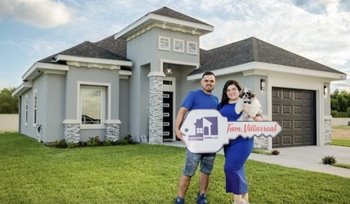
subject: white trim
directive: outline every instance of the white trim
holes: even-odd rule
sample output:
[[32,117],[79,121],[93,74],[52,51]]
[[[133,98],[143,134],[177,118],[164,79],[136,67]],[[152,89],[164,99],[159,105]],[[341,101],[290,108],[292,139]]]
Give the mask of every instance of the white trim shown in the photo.
[[120,70],[119,73],[119,75],[123,75],[130,76],[132,75],[132,71]]
[[37,89],[34,89],[33,92],[33,105],[32,103],[33,107],[33,127],[36,127],[38,120],[38,105],[39,107],[38,98],[38,93]]
[[211,32],[215,29],[214,28],[213,26],[200,23],[191,22],[177,19],[151,13],[150,13],[145,16],[139,19],[133,23],[129,25],[119,32],[114,35],[114,39],[124,36],[133,31],[148,21],[152,22],[156,22],[156,21],[164,23],[172,23],[181,26],[186,26],[194,29],[193,30],[193,31],[200,30],[203,35],[207,33]]
[[91,63],[102,64],[115,65],[120,65],[118,66],[114,68],[116,69],[120,69],[120,67],[119,66],[127,66],[131,67],[132,66],[132,62],[131,61],[119,60],[106,59],[98,58],[80,57],[59,54],[59,55],[56,56],[57,61],[58,60],[70,61],[77,62],[82,62]]
[[193,63],[181,61],[167,59],[161,58],[160,61],[160,72],[164,72],[164,68],[163,67],[164,63],[169,63],[173,64],[182,65],[193,66],[197,68],[199,67],[199,63]]
[[25,126],[28,126],[29,112],[29,105],[28,94],[25,95],[24,109],[25,111],[24,110],[25,114],[24,112],[25,118]]
[[23,82],[20,86],[16,88],[16,89],[12,94],[12,96],[16,97],[21,95],[28,90],[32,88],[32,82]]
[[148,77],[155,76],[165,77],[165,76],[164,72],[151,72],[147,75]]
[[[174,38],[173,41],[173,51],[175,52],[184,53],[185,49],[185,41],[181,39],[178,39]],[[179,42],[180,47],[178,49],[176,46]]]
[[159,50],[163,50],[170,51],[171,43],[170,38],[168,37],[162,36],[158,36],[158,48]]
[[41,74],[42,70],[52,70],[63,71],[67,71],[69,70],[69,66],[65,65],[61,65],[53,64],[48,63],[36,62],[26,71],[22,77],[22,80],[27,81],[32,80]]
[[119,120],[106,120],[104,124],[121,124],[123,123]]
[[[289,66],[272,64],[268,63],[258,62],[251,62],[247,63],[235,66],[227,67],[211,71],[217,76],[231,74],[245,71],[253,71],[248,74],[257,74],[252,70],[261,71],[270,71],[283,73],[290,74],[296,74],[305,76],[320,77],[326,78],[329,79],[341,80],[346,79],[346,75],[344,74],[330,72],[313,70],[308,69],[304,68],[293,67]],[[199,73],[199,74],[192,75],[187,77],[188,80],[193,80],[200,79],[203,73]]]
[[[187,54],[196,55],[198,54],[198,43],[193,41],[187,41],[187,45],[186,43],[187,48],[186,51],[187,49]],[[193,51],[192,49],[191,51],[191,48],[190,44],[194,45],[195,46]]]
[[80,121],[73,119],[66,119],[61,123],[66,124],[80,124]]
[[52,74],[61,75],[65,75],[66,73],[66,71],[56,70],[44,70],[43,72],[44,76],[46,74]]
[[[90,81],[77,81],[77,111],[76,115],[77,119],[81,125],[82,129],[100,129],[104,127],[103,123],[104,124],[106,120],[110,120],[111,118],[111,83],[92,82]],[[105,114],[106,110],[104,110],[102,115],[101,116],[101,124],[95,125],[91,125],[81,124],[81,100],[80,93],[81,85],[88,85],[95,86],[104,87],[108,90],[104,91],[107,93],[107,118]],[[102,104],[103,106],[105,105],[103,104]]]

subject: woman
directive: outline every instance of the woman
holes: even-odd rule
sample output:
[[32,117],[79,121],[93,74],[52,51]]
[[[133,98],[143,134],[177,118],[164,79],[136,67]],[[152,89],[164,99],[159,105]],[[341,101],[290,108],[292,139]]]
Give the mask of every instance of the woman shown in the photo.
[[[230,141],[229,144],[224,146],[225,160],[225,164],[224,168],[226,177],[226,192],[229,192],[233,194],[233,204],[242,204],[249,203],[248,194],[247,181],[246,181],[244,165],[251,152],[253,148],[253,138],[245,138],[239,137],[235,139]],[[238,114],[235,111],[235,106],[240,94],[241,88],[238,82],[234,80],[228,80],[225,84],[222,95],[222,99],[219,105],[219,111],[223,116],[228,118],[228,121],[235,121],[239,118],[242,113]],[[262,121],[261,115],[254,118],[255,121]]]

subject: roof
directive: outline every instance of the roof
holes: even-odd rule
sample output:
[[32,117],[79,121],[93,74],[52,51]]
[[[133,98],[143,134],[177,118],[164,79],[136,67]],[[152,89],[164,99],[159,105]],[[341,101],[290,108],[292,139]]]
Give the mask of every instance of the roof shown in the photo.
[[[123,46],[118,45],[119,40],[117,41],[112,44],[109,45],[107,44],[113,42],[113,36],[110,36],[107,40],[107,38],[96,43],[95,44],[88,41],[87,41],[65,50],[38,61],[39,62],[55,64],[65,64],[65,62],[59,61],[55,61],[55,57],[59,55],[65,55],[79,57],[91,58],[102,59],[115,60],[128,61],[132,61],[123,56],[119,54],[123,54],[123,51],[126,52],[125,45]],[[132,70],[128,67],[126,67],[122,66],[121,69],[124,70]],[[111,47],[115,46],[113,45],[117,45],[113,50]]]
[[[251,62],[261,62],[280,65],[302,68],[319,71],[330,72],[340,74],[344,74],[344,73],[306,58],[283,49],[253,37],[246,39],[226,45],[213,49],[207,51],[201,50],[201,54],[200,61],[201,66],[188,75],[197,74],[224,68],[243,64]],[[202,57],[202,52],[204,54]]]
[[120,56],[126,58],[126,40],[118,38],[119,39],[114,39],[114,35],[112,35],[99,41],[94,43],[97,46],[103,48]]
[[131,38],[140,34],[154,27],[160,27],[163,29],[171,29],[174,27],[178,27],[182,28],[178,31],[194,34],[200,36],[208,33],[213,31],[214,27],[213,26],[191,17],[184,14],[171,9],[167,7],[162,7],[162,8],[148,13],[134,22],[115,34],[114,38],[116,39],[120,38],[125,39]]
[[181,20],[197,23],[206,25],[210,25],[204,22],[191,17],[184,14],[171,9],[167,7],[163,7],[159,9],[154,11],[150,12],[151,13],[164,16]]
[[88,41],[86,41],[82,43],[68,49],[55,54],[41,60],[38,62],[53,63],[53,57],[54,57],[60,54],[63,55],[67,55],[79,57],[96,58],[108,59],[119,60],[123,60],[130,61],[130,60],[113,52],[98,46]]

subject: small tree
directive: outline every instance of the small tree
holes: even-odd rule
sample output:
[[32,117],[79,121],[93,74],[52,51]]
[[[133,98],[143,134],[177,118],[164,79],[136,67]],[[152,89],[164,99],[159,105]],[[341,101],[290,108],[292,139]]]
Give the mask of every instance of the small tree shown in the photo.
[[18,97],[13,97],[12,94],[15,90],[15,88],[3,88],[0,93],[0,113],[11,114],[18,113]]
[[331,95],[331,113],[333,117],[350,117],[350,93],[343,90],[344,91],[334,90],[336,91],[332,94]]

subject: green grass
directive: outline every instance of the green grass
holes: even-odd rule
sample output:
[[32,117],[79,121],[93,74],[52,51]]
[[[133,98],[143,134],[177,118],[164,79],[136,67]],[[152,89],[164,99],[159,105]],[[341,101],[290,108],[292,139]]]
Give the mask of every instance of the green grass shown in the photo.
[[335,164],[332,165],[334,166],[344,168],[350,169],[350,164],[339,163],[335,163]]
[[350,140],[348,139],[332,139],[332,143],[330,144],[338,146],[343,146],[350,147]]
[[[132,145],[74,148],[62,149],[44,146],[36,141],[15,133],[0,134],[0,203],[29,203],[33,204],[40,203],[136,203],[172,203],[177,191],[178,181],[184,161],[184,149],[175,147],[152,145]],[[248,160],[246,166],[250,192],[251,203],[279,203],[333,203],[342,204],[349,203],[350,193],[350,179],[331,175],[300,170]],[[223,155],[218,155],[209,188],[209,202],[215,204],[230,203],[231,196],[225,192],[225,183],[223,169],[224,159]],[[198,187],[198,173],[193,178],[186,198],[189,203],[194,203]]]

